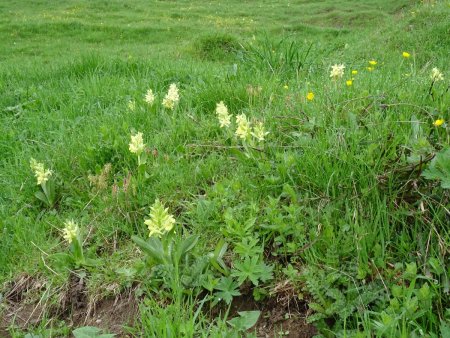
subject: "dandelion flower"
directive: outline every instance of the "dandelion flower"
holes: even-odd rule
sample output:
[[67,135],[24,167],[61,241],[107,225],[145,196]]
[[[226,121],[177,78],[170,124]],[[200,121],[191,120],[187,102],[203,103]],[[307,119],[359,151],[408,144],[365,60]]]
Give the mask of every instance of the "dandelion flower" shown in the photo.
[[250,135],[251,130],[250,123],[244,113],[241,114],[236,116],[236,118],[237,128],[235,133],[239,138],[243,139],[247,139]]
[[444,80],[443,74],[440,72],[438,68],[434,67],[432,70],[431,79],[435,82]]
[[153,89],[148,89],[144,98],[145,102],[149,104],[150,106],[153,105],[153,104],[155,100],[155,96],[152,90]]
[[172,83],[169,88],[168,92],[164,98],[162,102],[163,106],[169,109],[173,110],[175,106],[179,101],[179,92],[177,87],[175,83]]
[[259,121],[255,127],[253,127],[253,132],[252,130],[251,135],[255,137],[259,142],[263,142],[265,140],[265,136],[269,134],[269,132],[266,132],[264,128],[263,122]]
[[337,65],[339,64],[336,64],[332,66],[332,69],[330,73],[330,77],[334,79],[341,78],[344,74],[345,65],[343,64]]
[[164,234],[172,230],[176,222],[173,216],[168,213],[168,208],[164,208],[163,202],[162,204],[158,198],[154,203],[149,214],[150,218],[145,220],[144,224],[148,225],[149,234],[149,238],[156,234],[159,238]]
[[221,128],[225,127],[229,127],[231,123],[231,117],[228,112],[228,110],[226,106],[223,101],[218,102],[216,108],[216,113],[219,120],[220,126]]
[[129,148],[130,152],[137,154],[139,156],[144,151],[145,147],[145,145],[143,141],[143,135],[140,131],[136,134],[131,136],[131,141],[129,145]]
[[359,72],[356,70],[352,70],[351,74],[354,75],[355,75]]
[[371,72],[374,70],[374,67],[367,67],[367,69],[370,73]]
[[406,52],[403,52],[402,55],[404,58],[409,58],[410,57],[410,53]]
[[286,90],[290,89],[289,88],[287,84],[286,84],[282,87]]
[[35,176],[37,180],[37,185],[41,185],[48,181],[49,177],[52,175],[52,171],[48,169],[46,171],[44,165],[45,164],[37,162],[34,158],[30,158],[30,166],[33,171]]
[[442,126],[444,124],[445,120],[443,119],[438,119],[434,121],[433,125],[437,127]]
[[63,237],[69,244],[73,242],[73,240],[77,238],[79,232],[79,228],[77,224],[72,220],[68,220],[64,223],[65,227],[63,230]]
[[313,101],[314,97],[315,96],[313,92],[308,92],[306,96],[306,99],[309,101]]
[[353,80],[347,80],[346,83],[347,86],[352,86],[353,82]]
[[129,110],[131,111],[135,111],[136,105],[134,100],[129,100],[127,105]]
[[370,60],[369,63],[370,66],[373,66],[377,65],[377,61],[373,60]]

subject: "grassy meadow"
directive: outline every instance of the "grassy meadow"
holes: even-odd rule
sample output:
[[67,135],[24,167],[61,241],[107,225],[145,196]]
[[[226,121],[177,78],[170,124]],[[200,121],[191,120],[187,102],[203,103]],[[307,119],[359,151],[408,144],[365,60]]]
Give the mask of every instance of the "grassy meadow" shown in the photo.
[[35,0],[26,2],[0,1],[0,314],[0,337],[450,337],[450,112],[449,105],[450,5],[448,1],[367,0],[279,1],[142,1]]

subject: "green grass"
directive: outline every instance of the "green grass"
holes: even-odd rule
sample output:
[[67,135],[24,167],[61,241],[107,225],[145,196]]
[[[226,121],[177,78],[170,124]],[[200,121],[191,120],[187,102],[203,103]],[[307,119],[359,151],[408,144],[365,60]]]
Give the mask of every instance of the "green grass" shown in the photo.
[[[278,282],[286,280],[310,303],[310,320],[324,336],[407,337],[427,333],[430,337],[443,336],[450,329],[449,268],[449,189],[440,184],[450,177],[449,163],[431,180],[422,175],[435,167],[432,157],[447,159],[450,140],[448,43],[450,10],[446,2],[416,3],[405,1],[342,1],[263,1],[259,2],[179,1],[130,2],[108,1],[35,1],[24,7],[18,2],[0,2],[0,79],[0,283],[12,281],[25,272],[48,282],[49,303],[58,305],[59,290],[67,286],[71,269],[86,270],[88,299],[100,299],[138,287],[142,309],[131,332],[143,330],[153,336],[190,336],[210,330],[212,337],[227,330],[239,334],[224,317],[210,318],[208,311],[217,299],[217,289],[205,287],[223,282],[227,272],[216,268],[208,256],[222,239],[228,243],[223,264],[237,282],[249,257],[258,258],[250,268],[258,282],[245,281],[239,291],[251,289],[256,298],[273,292]],[[198,235],[196,246],[180,260],[164,264],[138,250],[131,236],[149,237],[145,221],[156,198],[161,199],[177,221],[177,232],[168,236],[181,246],[181,236]],[[244,113],[253,121],[263,121],[268,134],[264,143],[243,144],[230,129],[220,129],[214,109],[222,99],[233,116]],[[32,157],[52,169],[57,200],[54,206],[47,206],[34,197],[39,188],[28,163]],[[73,219],[80,225],[85,255],[95,263],[76,265],[62,254],[70,251],[61,234],[66,219]],[[146,164],[138,168],[137,157],[128,150],[131,134],[141,131],[149,151]],[[160,104],[171,82],[180,87],[180,103],[172,113]],[[49,312],[48,321],[26,331],[44,334],[61,324]],[[328,76],[332,64],[345,63],[345,76],[335,81]],[[96,187],[88,176],[99,175],[109,162],[111,171],[103,176],[106,187]],[[149,87],[156,93],[156,103],[151,107],[142,100]],[[432,84],[430,73],[435,66],[444,74],[444,80]],[[205,299],[204,312],[197,312],[194,299]],[[0,289],[0,317],[5,307],[1,300],[8,287]],[[367,70],[369,59],[378,61],[373,72]],[[178,317],[184,319],[172,327],[165,324]],[[447,121],[440,127],[432,125],[438,118]],[[134,112],[127,107],[131,99],[137,104]],[[307,92],[315,93],[314,101],[306,101]],[[47,296],[31,294],[30,302]],[[404,50],[412,54],[408,59],[401,57]],[[353,77],[353,86],[347,87],[345,81]]]

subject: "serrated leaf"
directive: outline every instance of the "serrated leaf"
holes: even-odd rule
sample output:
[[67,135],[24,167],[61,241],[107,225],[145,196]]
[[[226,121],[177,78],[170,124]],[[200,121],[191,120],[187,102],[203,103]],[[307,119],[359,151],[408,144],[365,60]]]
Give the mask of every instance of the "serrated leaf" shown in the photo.
[[274,267],[266,265],[263,261],[259,262],[259,257],[256,256],[251,258],[246,256],[243,261],[238,261],[234,263],[234,268],[232,274],[233,277],[237,277],[239,284],[242,284],[245,280],[249,279],[255,286],[259,286],[259,280],[265,282],[273,278],[272,271]]
[[242,294],[238,291],[239,285],[239,284],[230,277],[222,277],[219,282],[213,289],[220,290],[215,293],[215,297],[222,299],[228,304],[230,304],[234,296],[238,296]]

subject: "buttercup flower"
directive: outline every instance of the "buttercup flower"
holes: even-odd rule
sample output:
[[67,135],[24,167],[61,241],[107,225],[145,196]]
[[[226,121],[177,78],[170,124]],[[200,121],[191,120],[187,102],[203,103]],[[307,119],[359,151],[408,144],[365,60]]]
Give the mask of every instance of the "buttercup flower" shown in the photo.
[[216,113],[219,120],[220,126],[221,128],[225,127],[229,127],[231,123],[231,117],[228,112],[228,110],[226,106],[223,101],[218,102],[216,108]]
[[440,72],[438,68],[434,67],[432,70],[431,79],[435,82],[444,80],[443,74]]
[[347,86],[352,86],[353,82],[353,80],[347,80],[346,83]]
[[404,58],[409,58],[410,57],[410,53],[406,52],[403,52],[402,55]]
[[369,65],[373,66],[377,65],[377,61],[373,60],[371,60],[370,62],[369,60]]
[[257,140],[261,142],[265,140],[265,136],[269,134],[269,132],[266,132],[264,128],[263,122],[259,121],[255,127],[253,127],[253,132],[252,130],[251,135],[255,137]]
[[160,237],[164,234],[172,230],[174,225],[176,222],[173,216],[168,213],[168,208],[164,208],[164,205],[157,198],[152,207],[149,216],[151,217],[148,219],[146,219],[144,223],[148,226],[149,232],[149,237],[156,235]]
[[129,110],[132,111],[134,111],[136,106],[135,103],[135,101],[133,100],[129,100],[127,105]]
[[131,141],[129,145],[129,148],[130,152],[137,154],[139,156],[143,152],[145,148],[145,144],[143,142],[143,135],[140,131],[136,134],[131,136]]
[[165,108],[173,110],[175,106],[179,101],[179,92],[177,87],[175,83],[172,83],[169,88],[168,92],[164,98],[162,103]]
[[443,119],[436,119],[438,120],[434,121],[433,125],[437,127],[442,126],[444,124],[445,120]]
[[313,92],[308,92],[306,96],[306,98],[308,101],[312,101],[313,100],[315,95],[314,94]]
[[339,64],[336,64],[332,66],[332,69],[330,73],[330,77],[334,79],[341,78],[344,74],[345,65],[343,64],[337,65]]
[[46,171],[44,165],[45,164],[37,162],[34,158],[30,158],[30,166],[33,171],[35,176],[37,180],[37,185],[39,185],[43,184],[48,181],[49,177],[52,175],[52,171],[48,169]]
[[250,135],[251,130],[250,123],[247,118],[245,114],[241,114],[236,116],[237,129],[235,133],[236,135],[242,139],[247,139]]
[[68,220],[64,223],[65,227],[63,230],[63,237],[69,244],[72,243],[73,240],[77,238],[79,232],[79,228],[77,224],[72,220]]
[[153,89],[148,89],[144,98],[145,102],[149,104],[150,106],[153,105],[153,104],[155,100],[155,96],[152,90]]
[[356,70],[352,70],[351,74],[354,75],[355,75],[359,72]]

